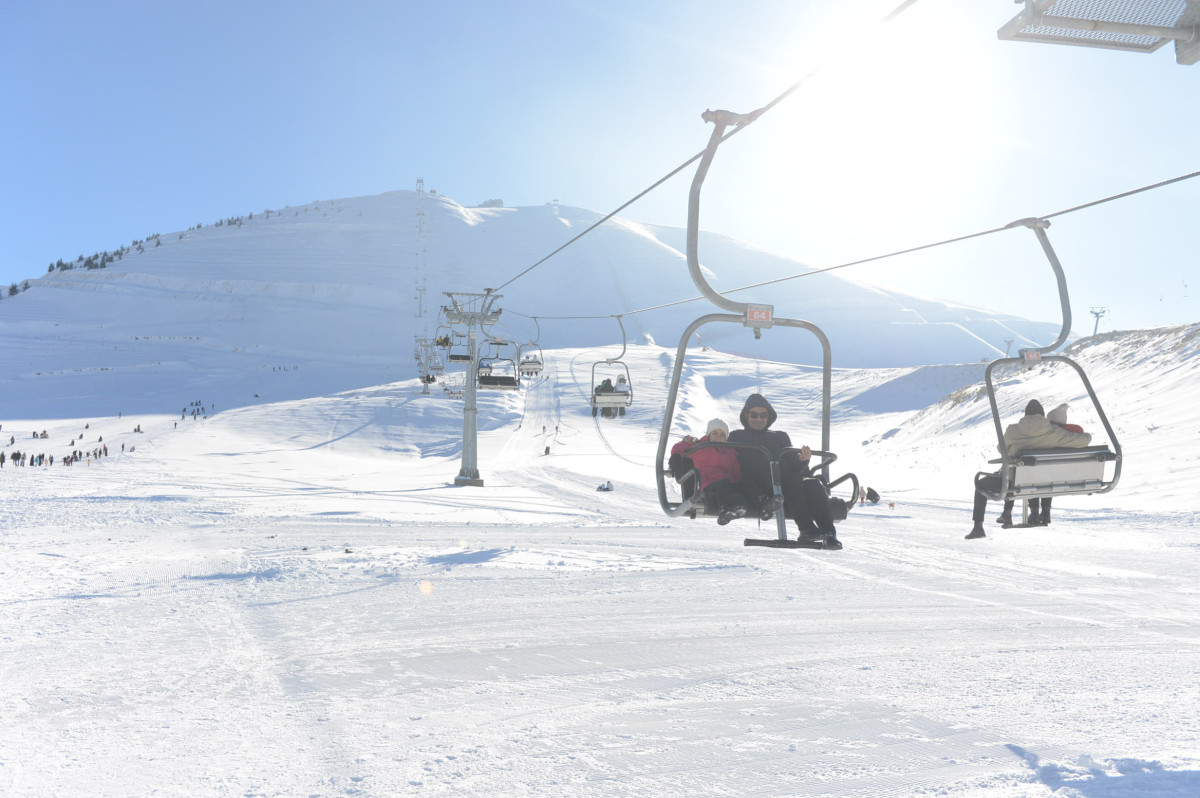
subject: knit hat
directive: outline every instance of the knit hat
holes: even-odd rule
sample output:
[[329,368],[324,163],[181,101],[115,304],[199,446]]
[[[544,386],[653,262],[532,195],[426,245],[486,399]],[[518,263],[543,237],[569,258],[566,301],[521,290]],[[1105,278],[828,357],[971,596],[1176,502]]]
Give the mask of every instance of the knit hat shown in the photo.
[[719,429],[728,434],[729,430],[727,423],[719,418],[714,418],[708,422],[706,434],[710,434],[715,430]]
[[747,399],[739,417],[740,421],[744,427],[749,427],[747,415],[749,410],[753,408],[760,408],[768,411],[768,421],[766,426],[769,427],[777,420],[777,414],[773,408],[761,394],[753,394]]
[[1067,411],[1070,405],[1062,403],[1047,413],[1047,419],[1053,423],[1064,426],[1067,422]]
[[1025,415],[1045,415],[1044,409],[1038,400],[1030,400],[1025,409]]

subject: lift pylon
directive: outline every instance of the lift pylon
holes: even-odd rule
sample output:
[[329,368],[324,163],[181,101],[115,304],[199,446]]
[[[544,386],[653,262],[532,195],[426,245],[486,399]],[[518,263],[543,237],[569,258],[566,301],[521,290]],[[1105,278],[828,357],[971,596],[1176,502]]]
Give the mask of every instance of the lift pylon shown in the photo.
[[483,486],[484,482],[480,475],[477,453],[477,426],[478,412],[477,399],[479,352],[479,340],[483,333],[483,328],[495,324],[502,311],[498,308],[493,309],[494,303],[502,297],[489,289],[484,294],[457,292],[444,292],[451,302],[449,307],[444,306],[442,310],[448,322],[465,326],[467,330],[467,346],[469,355],[464,382],[463,451],[460,472],[454,481],[457,486]]

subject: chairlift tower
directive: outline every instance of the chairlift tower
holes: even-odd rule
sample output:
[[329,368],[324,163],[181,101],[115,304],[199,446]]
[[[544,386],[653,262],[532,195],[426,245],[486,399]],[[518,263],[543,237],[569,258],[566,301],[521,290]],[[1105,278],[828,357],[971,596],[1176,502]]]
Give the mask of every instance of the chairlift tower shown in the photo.
[[464,382],[463,449],[460,471],[454,483],[460,486],[483,486],[484,482],[478,469],[477,440],[478,409],[477,404],[479,341],[484,328],[495,324],[501,313],[500,309],[493,310],[493,304],[502,297],[487,288],[484,294],[458,292],[443,292],[451,300],[451,307],[443,306],[442,311],[449,323],[467,326],[469,359],[467,363]]
[[1098,327],[1099,321],[1103,316],[1107,314],[1108,310],[1106,307],[1092,307],[1090,310],[1091,314],[1095,317],[1095,322],[1093,336],[1095,336],[1098,332]]

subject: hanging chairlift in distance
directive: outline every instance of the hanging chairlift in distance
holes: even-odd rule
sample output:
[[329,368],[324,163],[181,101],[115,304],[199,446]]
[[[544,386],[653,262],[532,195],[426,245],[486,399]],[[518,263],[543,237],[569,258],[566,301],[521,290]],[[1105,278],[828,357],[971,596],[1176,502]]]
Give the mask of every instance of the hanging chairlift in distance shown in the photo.
[[501,339],[492,339],[488,342],[494,349],[488,357],[481,356],[477,370],[477,384],[480,389],[505,390],[516,390],[521,386],[516,361],[511,357],[504,357],[501,353],[501,347],[516,347],[515,343]]
[[[633,405],[633,393],[631,376],[627,365],[620,358],[626,354],[626,337],[621,316],[616,316],[622,335],[622,351],[617,357],[598,361],[593,364],[591,376],[591,406],[593,418],[599,414],[606,418],[624,417],[627,408]],[[598,375],[597,369],[602,369]]]
[[[520,375],[524,377],[535,377],[540,374],[543,368],[543,361],[542,350],[538,344],[531,342],[519,349],[519,367]],[[525,352],[532,347],[537,350],[536,354]]]
[[[1057,339],[1046,347],[1021,349],[1018,357],[998,359],[990,363],[985,371],[985,384],[1000,449],[1005,455],[988,463],[999,466],[1000,485],[997,490],[978,489],[993,501],[1024,500],[1022,518],[1028,519],[1028,499],[1109,492],[1116,487],[1121,474],[1122,452],[1116,435],[1084,370],[1067,356],[1050,354],[1066,341],[1070,333],[1071,311],[1063,269],[1045,231],[1051,223],[1043,219],[1024,219],[1011,223],[1009,227],[1025,226],[1035,233],[1056,277],[1063,317],[1063,326]],[[1111,446],[1103,445],[1072,449],[1028,450],[1014,455],[1008,455],[1005,445],[1002,415],[997,401],[994,374],[998,369],[1030,368],[1037,364],[1064,364],[1076,372],[1097,413]],[[1111,473],[1106,475],[1108,463],[1112,463]]]
[[462,333],[452,332],[451,334],[453,341],[448,349],[446,358],[449,363],[471,363],[471,358],[470,347],[466,340],[468,335]]
[[537,338],[518,348],[518,358],[520,362],[520,375],[524,377],[537,377],[541,372],[544,365],[544,356],[539,343],[540,337],[540,324],[536,317],[531,317],[537,329]]
[[[828,339],[820,328],[808,321],[776,317],[772,306],[733,302],[708,285],[698,259],[699,201],[701,187],[726,127],[751,121],[751,117],[719,111],[704,113],[704,120],[716,125],[692,183],[689,202],[686,255],[691,276],[704,295],[719,307],[734,312],[708,314],[697,319],[683,332],[677,349],[658,446],[656,476],[660,504],[667,516],[692,518],[715,515],[716,511],[696,488],[700,479],[689,459],[673,468],[667,456],[675,420],[674,416],[689,342],[700,328],[711,323],[736,324],[751,329],[756,340],[765,328],[786,327],[807,330],[817,337],[823,351],[821,445],[820,450],[811,450],[817,462],[809,464],[813,474],[829,490],[848,480],[852,486],[851,501],[831,499],[834,520],[845,520],[845,512],[859,494],[858,478],[850,472],[830,482],[829,469],[837,456],[829,451],[831,399],[831,350]],[[805,548],[798,540],[789,540],[782,500],[782,462],[800,449],[786,448],[776,459],[764,448],[736,443],[705,443],[691,448],[685,454],[708,446],[758,450],[769,461],[773,495],[779,508],[775,515],[777,537],[773,539],[744,539],[744,545],[780,548]],[[667,478],[678,481],[684,494],[682,501],[672,501],[667,494]]]

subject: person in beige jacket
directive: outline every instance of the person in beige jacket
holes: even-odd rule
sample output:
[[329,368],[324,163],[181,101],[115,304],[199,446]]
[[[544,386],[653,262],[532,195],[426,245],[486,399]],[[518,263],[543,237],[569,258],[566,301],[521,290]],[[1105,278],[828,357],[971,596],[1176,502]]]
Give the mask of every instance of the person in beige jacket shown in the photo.
[[[1040,402],[1035,399],[1027,403],[1024,416],[1017,422],[1006,427],[1001,453],[1012,457],[1027,451],[1060,448],[1083,448],[1091,443],[1090,433],[1071,431],[1049,421]],[[982,523],[986,512],[987,496],[980,491],[980,487],[992,491],[1000,490],[1001,483],[1000,473],[977,476],[973,514],[973,527],[966,539],[976,539],[985,537]],[[1039,505],[1038,499],[1031,499],[1030,525],[1049,524],[1050,497],[1045,497]],[[1011,512],[1014,505],[1013,500],[1007,500],[998,521],[1006,528],[1012,526]]]

